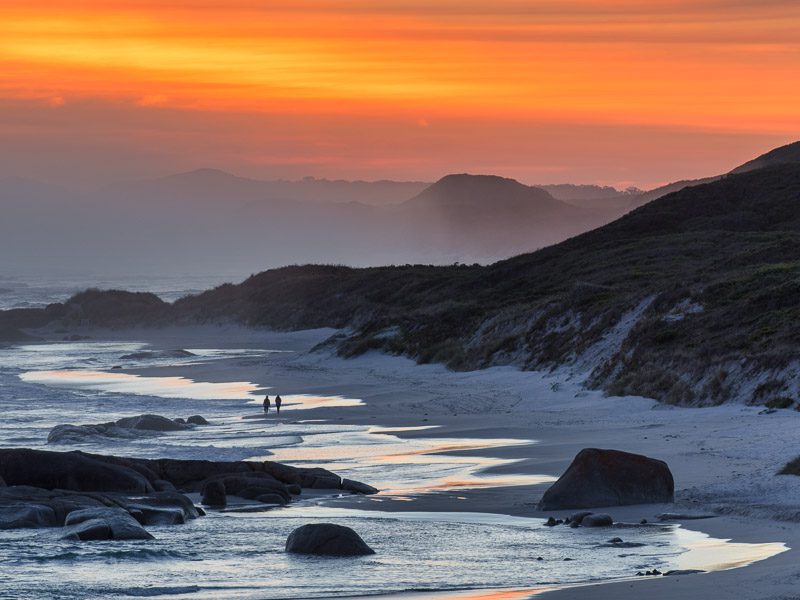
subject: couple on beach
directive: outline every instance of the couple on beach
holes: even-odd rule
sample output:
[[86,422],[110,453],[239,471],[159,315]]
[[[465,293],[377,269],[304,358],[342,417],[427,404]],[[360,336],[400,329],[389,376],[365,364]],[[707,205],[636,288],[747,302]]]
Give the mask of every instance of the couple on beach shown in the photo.
[[[266,395],[263,402],[263,409],[265,414],[268,414],[270,409],[271,404],[270,403],[270,399],[268,395]],[[280,414],[280,410],[282,402],[280,395],[275,396],[275,403],[277,414]]]

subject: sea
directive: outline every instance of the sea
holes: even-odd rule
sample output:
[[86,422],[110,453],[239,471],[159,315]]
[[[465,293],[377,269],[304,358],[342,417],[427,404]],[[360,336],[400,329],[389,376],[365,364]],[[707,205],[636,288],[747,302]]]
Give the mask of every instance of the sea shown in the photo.
[[[356,508],[331,495],[308,495],[286,507],[255,511],[251,505],[215,512],[181,526],[150,526],[154,541],[77,542],[62,540],[58,529],[0,530],[0,598],[28,599],[143,598],[186,599],[284,599],[368,597],[440,598],[458,592],[458,598],[523,598],[560,586],[626,579],[638,571],[698,568],[709,570],[738,567],[784,550],[783,544],[733,544],[678,525],[626,526],[596,530],[545,527],[542,519],[487,513],[418,511],[411,507],[422,496],[450,491],[467,495],[480,488],[552,482],[553,475],[494,476],[484,472],[499,460],[480,454],[481,449],[510,445],[527,445],[536,452],[536,439],[435,438],[436,423],[427,424],[433,435],[404,438],[405,427],[349,424],[309,417],[317,407],[346,412],[364,401],[343,395],[314,396],[286,390],[282,419],[263,419],[259,403],[270,382],[230,381],[197,381],[181,376],[136,375],[152,367],[168,367],[177,372],[186,366],[227,361],[259,362],[268,374],[283,369],[290,349],[207,343],[200,347],[153,348],[147,341],[87,339],[0,346],[0,447],[25,447],[64,451],[73,450],[143,457],[204,458],[214,460],[277,460],[300,466],[322,466],[381,489]],[[41,278],[0,276],[1,309],[44,306],[88,287],[153,291],[168,302],[225,281],[215,277],[93,278]],[[126,439],[97,437],[76,443],[48,443],[48,433],[57,425],[107,422],[144,412],[175,416],[203,415],[212,425],[187,431]],[[366,558],[329,558],[289,555],[284,550],[286,537],[295,527],[312,522],[334,522],[354,528],[377,553]],[[621,548],[608,540],[620,536],[632,547]],[[391,500],[392,510],[381,510],[381,504]]]

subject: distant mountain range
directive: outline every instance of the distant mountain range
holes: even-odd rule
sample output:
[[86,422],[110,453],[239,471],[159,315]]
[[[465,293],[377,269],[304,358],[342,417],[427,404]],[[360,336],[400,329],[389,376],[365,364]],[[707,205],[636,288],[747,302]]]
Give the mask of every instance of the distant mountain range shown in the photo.
[[[635,207],[676,190],[720,178],[679,182],[646,192],[580,185],[527,186],[511,179],[487,175],[451,174],[430,185],[424,182],[351,182],[309,178],[299,181],[262,181],[239,177],[213,169],[202,169],[158,179],[126,182],[83,193],[20,179],[0,179],[0,270],[72,269],[105,273],[202,274],[214,273],[238,277],[266,268],[305,263],[345,264],[349,265],[486,263],[542,248],[610,222]],[[800,151],[797,144],[775,150],[731,171],[737,173],[760,166],[796,161]]]
[[267,182],[237,177],[221,171],[205,169],[158,179],[120,183],[84,194],[26,180],[0,180],[0,269],[31,270],[43,267],[111,273],[217,273],[240,277],[263,268],[302,263],[340,263],[358,266],[413,263],[489,262],[551,244],[614,219],[621,211],[581,207],[556,200],[547,191],[493,176],[451,175],[431,185],[417,182],[351,182],[309,179],[296,182]]

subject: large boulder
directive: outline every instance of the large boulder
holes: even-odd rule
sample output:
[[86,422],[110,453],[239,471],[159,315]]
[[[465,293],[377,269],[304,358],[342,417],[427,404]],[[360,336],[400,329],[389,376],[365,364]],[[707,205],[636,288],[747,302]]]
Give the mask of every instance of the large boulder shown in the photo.
[[106,507],[86,509],[72,512],[68,515],[65,523],[66,529],[63,539],[78,541],[103,540],[149,540],[154,539],[128,512],[120,508],[111,508]]
[[353,529],[344,526],[326,523],[304,525],[291,532],[287,539],[285,548],[287,552],[305,554],[336,556],[351,556],[370,555],[375,553]]
[[1,449],[0,454],[0,475],[9,486],[24,485],[47,489],[56,489],[80,491],[101,491],[135,493],[148,493],[154,491],[148,479],[135,470],[125,466],[102,461],[91,456],[75,452],[62,453],[25,449]]
[[539,504],[539,510],[553,510],[656,503],[670,503],[674,501],[674,480],[667,464],[663,461],[636,454],[621,451],[589,448],[581,450],[566,471],[544,494]]

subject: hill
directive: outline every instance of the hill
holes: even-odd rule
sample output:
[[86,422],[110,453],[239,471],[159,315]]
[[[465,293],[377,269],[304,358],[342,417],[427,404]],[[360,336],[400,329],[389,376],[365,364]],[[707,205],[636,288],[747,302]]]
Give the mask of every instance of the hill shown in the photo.
[[587,375],[590,384],[616,394],[640,394],[679,404],[714,404],[733,399],[762,403],[800,396],[797,353],[800,342],[800,165],[783,165],[727,176],[718,181],[681,190],[635,210],[615,222],[552,247],[486,266],[413,266],[357,269],[333,266],[288,267],[260,273],[237,285],[229,284],[169,305],[148,298],[93,295],[90,303],[79,297],[34,319],[29,311],[0,315],[0,327],[34,326],[55,318],[107,325],[126,317],[124,309],[114,318],[101,304],[126,302],[144,324],[186,323],[234,320],[248,325],[288,329],[330,326],[345,330],[329,343],[346,357],[374,349],[411,356],[420,362],[442,362],[457,370],[508,364],[527,369],[567,366]]
[[[800,142],[794,142],[768,152],[731,170],[727,174],[738,174],[761,168],[786,164],[800,164]],[[625,208],[629,210],[647,203],[671,193],[690,187],[718,181],[724,175],[717,175],[693,180],[683,180],[667,184],[651,190],[639,193],[628,199]]]
[[745,172],[770,166],[775,166],[787,164],[800,164],[800,141],[777,148],[741,165],[730,172],[736,174]]
[[432,246],[440,253],[451,253],[463,262],[484,261],[487,257],[494,260],[537,249],[560,241],[608,222],[621,213],[613,210],[594,210],[575,206],[557,200],[543,189],[524,185],[512,179],[488,175],[455,174],[446,176],[398,207],[398,214],[403,216],[410,232],[414,232],[418,244]]

